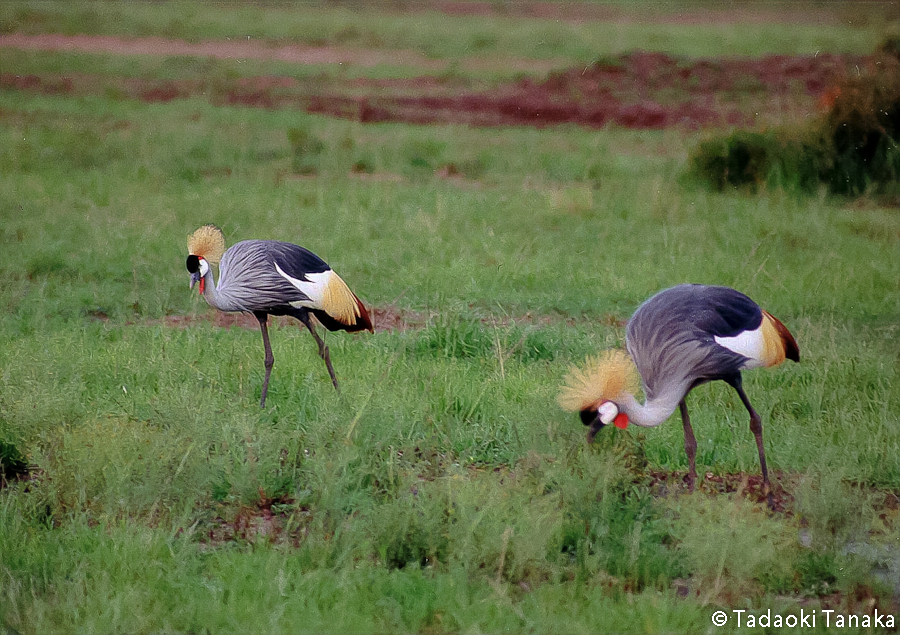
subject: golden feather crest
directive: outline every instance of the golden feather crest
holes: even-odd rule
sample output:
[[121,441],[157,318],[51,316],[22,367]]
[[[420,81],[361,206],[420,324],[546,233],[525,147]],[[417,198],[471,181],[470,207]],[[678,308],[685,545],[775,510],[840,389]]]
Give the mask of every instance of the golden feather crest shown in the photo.
[[220,260],[226,249],[226,244],[223,232],[216,225],[208,224],[199,228],[188,237],[188,253],[206,259],[209,263],[217,264]]
[[580,367],[572,367],[557,399],[559,406],[567,411],[578,412],[597,405],[602,401],[617,401],[625,393],[634,394],[638,391],[640,382],[637,370],[630,356],[624,350],[609,350],[589,359]]

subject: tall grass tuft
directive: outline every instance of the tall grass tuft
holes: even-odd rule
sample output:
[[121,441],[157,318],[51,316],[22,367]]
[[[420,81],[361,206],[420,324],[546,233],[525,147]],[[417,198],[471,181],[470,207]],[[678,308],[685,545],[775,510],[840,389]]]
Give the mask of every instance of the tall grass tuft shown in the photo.
[[325,143],[306,127],[295,127],[288,128],[287,135],[291,150],[292,161],[291,165],[292,173],[300,175],[314,175],[320,172],[321,155],[325,147]]
[[793,575],[798,546],[795,538],[796,530],[789,521],[768,516],[762,508],[752,504],[740,496],[725,496],[707,497],[696,495],[686,499],[667,500],[668,509],[673,518],[672,529],[677,549],[690,576],[690,586],[702,603],[735,606],[745,597],[761,597],[770,585],[775,585],[775,590]]

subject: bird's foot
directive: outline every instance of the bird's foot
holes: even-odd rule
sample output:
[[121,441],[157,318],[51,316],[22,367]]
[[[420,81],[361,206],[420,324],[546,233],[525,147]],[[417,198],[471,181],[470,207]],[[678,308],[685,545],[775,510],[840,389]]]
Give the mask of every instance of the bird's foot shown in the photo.
[[696,479],[696,473],[689,471],[685,474],[682,480],[686,485],[689,492],[693,493],[695,491]]

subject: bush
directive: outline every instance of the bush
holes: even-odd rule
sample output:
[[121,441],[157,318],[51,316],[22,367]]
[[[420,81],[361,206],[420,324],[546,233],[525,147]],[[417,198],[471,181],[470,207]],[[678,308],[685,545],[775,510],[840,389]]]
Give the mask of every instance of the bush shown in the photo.
[[704,141],[692,152],[689,161],[689,174],[718,190],[731,186],[755,188],[761,186],[812,191],[824,183],[832,194],[859,195],[867,191],[888,195],[900,194],[900,81],[900,59],[883,51],[865,73],[847,79],[825,96],[827,112],[809,125],[760,132],[737,131],[726,137]]
[[900,61],[891,56],[881,56],[878,61],[877,72],[847,79],[837,90],[832,104],[823,124],[825,133],[833,145],[834,159],[833,166],[826,179],[833,193],[859,195],[870,186],[880,189],[892,186],[896,189],[900,170],[900,72]]
[[828,171],[830,154],[826,140],[820,137],[803,138],[800,134],[784,131],[764,132],[738,131],[727,137],[708,140],[701,143],[690,157],[690,171],[719,191],[727,186],[756,188],[765,185],[792,189],[811,190],[817,186],[823,173]]
[[876,50],[879,54],[890,55],[900,60],[900,35],[894,35],[888,37],[878,46]]

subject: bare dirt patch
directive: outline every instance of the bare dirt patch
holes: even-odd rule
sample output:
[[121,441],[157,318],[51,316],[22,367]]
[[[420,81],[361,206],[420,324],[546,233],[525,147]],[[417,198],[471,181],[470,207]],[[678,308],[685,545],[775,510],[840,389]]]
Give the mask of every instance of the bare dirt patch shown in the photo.
[[[761,505],[767,504],[762,475],[743,472],[719,475],[708,472],[704,474],[699,474],[696,487],[698,491],[718,494],[735,493]],[[772,511],[791,514],[794,506],[794,498],[790,491],[796,483],[796,478],[786,473],[773,473],[771,479]],[[647,476],[651,487],[657,495],[666,495],[676,491],[689,491],[686,483],[687,473],[649,470]]]
[[[526,78],[484,89],[463,78],[428,74],[401,79],[349,79],[327,75],[312,79],[278,76],[196,78],[173,80],[66,74],[24,75],[11,72],[0,73],[0,88],[25,92],[87,94],[116,94],[153,103],[188,98],[204,98],[217,105],[299,110],[368,123],[391,122],[542,127],[566,123],[595,128],[611,125],[639,129],[658,129],[676,126],[692,129],[709,126],[744,125],[808,115],[841,79],[870,63],[868,57],[822,54],[807,56],[769,56],[761,58],[678,58],[659,53],[637,52],[606,58],[585,67],[551,72],[542,79]],[[412,53],[270,45],[262,42],[206,42],[197,44],[152,38],[135,40],[85,36],[26,36],[13,34],[0,37],[0,46],[57,50],[99,51],[137,55],[184,55],[236,58],[276,59],[300,64],[331,63],[377,64],[389,58],[392,64],[408,61],[423,71],[441,64]]]
[[[187,315],[170,315],[164,318],[162,322],[165,326],[173,328],[187,328],[200,324],[212,324],[217,327],[229,329],[234,328],[259,329],[258,319],[251,313],[225,313],[218,311],[211,311]],[[394,307],[368,307],[376,331],[401,331],[426,327],[429,320],[429,314],[422,312]],[[302,324],[293,318],[282,316],[269,316],[269,323],[284,327],[296,326],[303,329]]]
[[[376,332],[406,331],[423,329],[434,323],[439,314],[429,311],[421,311],[390,305],[382,307],[367,307]],[[258,321],[252,313],[225,313],[211,309],[208,311],[186,315],[169,315],[161,320],[162,325],[172,328],[187,328],[200,324],[210,324],[222,328],[240,328],[259,330]],[[506,328],[517,325],[545,326],[562,323],[573,326],[580,320],[558,314],[536,314],[528,312],[517,316],[491,316],[480,319],[485,328]],[[284,316],[269,316],[269,324],[281,327],[294,327],[305,328],[295,318]],[[612,314],[607,314],[597,318],[585,318],[604,324],[621,328],[626,323],[620,317]]]

